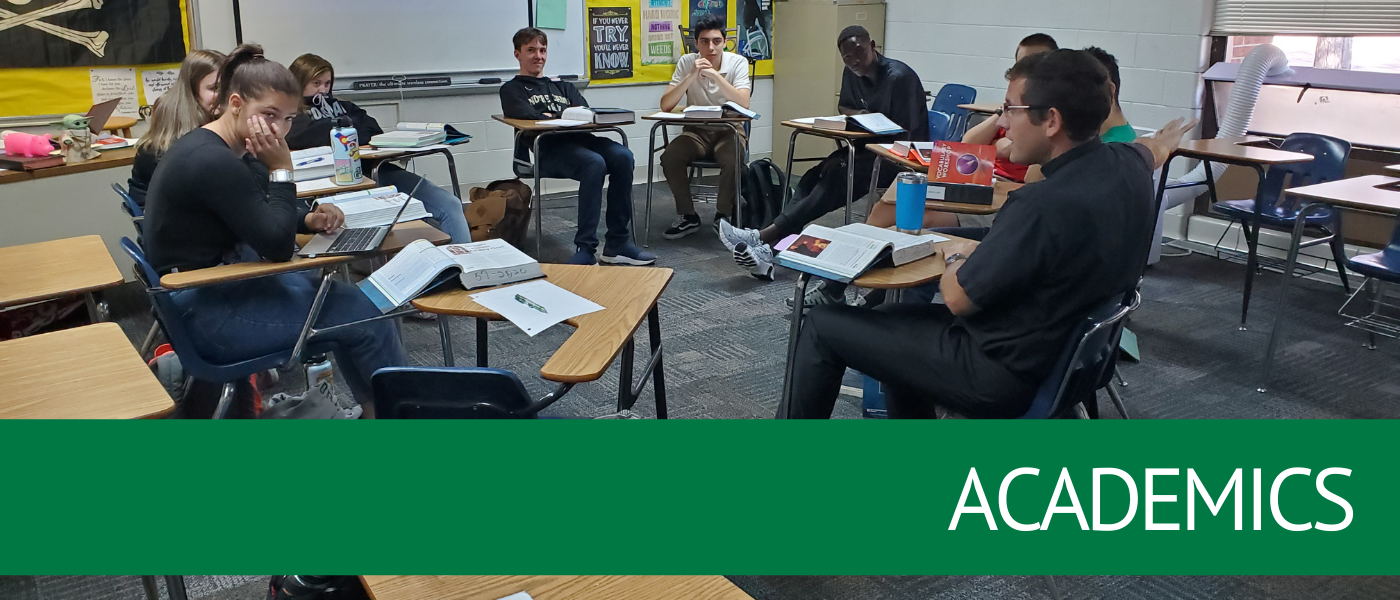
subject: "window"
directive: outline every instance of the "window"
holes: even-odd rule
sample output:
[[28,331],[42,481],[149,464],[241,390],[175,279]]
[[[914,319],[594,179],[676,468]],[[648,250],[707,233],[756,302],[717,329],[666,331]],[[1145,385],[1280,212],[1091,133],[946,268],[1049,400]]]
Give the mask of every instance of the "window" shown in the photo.
[[1279,47],[1288,57],[1290,66],[1297,66],[1388,73],[1400,73],[1400,36],[1325,37],[1296,35],[1277,35],[1273,36],[1229,36],[1227,40],[1226,62],[1239,63],[1257,45],[1269,43]]

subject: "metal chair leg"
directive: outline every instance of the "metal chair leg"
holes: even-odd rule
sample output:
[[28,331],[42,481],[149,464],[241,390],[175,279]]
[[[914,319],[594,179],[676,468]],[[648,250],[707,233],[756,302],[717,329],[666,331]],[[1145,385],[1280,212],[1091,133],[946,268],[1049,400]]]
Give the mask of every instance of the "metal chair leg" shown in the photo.
[[1126,420],[1129,419],[1121,396],[1117,389],[1112,384],[1104,387],[1105,388],[1112,402],[1122,418]]
[[160,600],[160,596],[157,581],[155,576],[148,575],[146,576],[141,576],[142,583],[147,600]]
[[156,342],[161,332],[160,322],[156,321],[152,326],[138,351],[143,360],[147,360],[150,354],[156,346]]
[[1051,596],[1054,600],[1062,600],[1062,597],[1059,592],[1053,576],[1047,575],[1044,577]]
[[165,576],[166,585],[171,600],[188,600],[188,597],[183,576]]
[[[1244,288],[1241,318],[1239,331],[1247,331],[1247,317],[1254,279],[1258,265],[1257,247],[1260,233],[1257,223],[1251,234],[1247,234],[1248,242],[1248,251],[1246,269],[1246,278]],[[1242,222],[1242,229],[1247,230],[1250,224]]]
[[222,419],[226,417],[233,399],[236,394],[236,382],[228,382],[223,385],[220,397],[212,418],[217,419]]
[[1119,386],[1124,387],[1129,386],[1125,379],[1121,376],[1121,372],[1115,367],[1114,372],[1114,377],[1117,381]]

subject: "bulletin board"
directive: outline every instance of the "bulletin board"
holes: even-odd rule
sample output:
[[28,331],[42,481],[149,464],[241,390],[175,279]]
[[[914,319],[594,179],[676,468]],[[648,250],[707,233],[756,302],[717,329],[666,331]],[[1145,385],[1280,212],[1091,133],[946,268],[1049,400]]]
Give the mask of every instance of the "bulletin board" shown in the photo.
[[590,86],[661,82],[671,81],[676,60],[686,52],[680,29],[682,25],[688,27],[695,15],[707,13],[724,14],[727,29],[738,29],[738,40],[729,39],[726,51],[757,58],[752,76],[773,75],[772,44],[772,0],[586,0],[585,28],[588,33],[587,45]]
[[0,13],[0,84],[0,118],[86,113],[99,93],[112,94],[121,89],[123,97],[134,81],[136,97],[122,103],[117,115],[135,116],[136,107],[148,105],[147,89],[162,90],[169,85],[192,41],[188,0],[107,0],[99,3],[52,2],[48,5],[26,4],[24,13],[13,9],[17,5],[5,5]]

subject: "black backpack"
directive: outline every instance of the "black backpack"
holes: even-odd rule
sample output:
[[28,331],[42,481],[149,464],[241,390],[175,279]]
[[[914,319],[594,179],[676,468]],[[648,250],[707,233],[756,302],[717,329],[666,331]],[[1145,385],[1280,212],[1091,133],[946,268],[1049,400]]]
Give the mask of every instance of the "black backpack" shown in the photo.
[[742,196],[739,200],[742,204],[742,221],[738,226],[751,229],[761,229],[770,225],[781,212],[784,191],[787,185],[786,175],[770,159],[759,159],[751,162],[742,175]]

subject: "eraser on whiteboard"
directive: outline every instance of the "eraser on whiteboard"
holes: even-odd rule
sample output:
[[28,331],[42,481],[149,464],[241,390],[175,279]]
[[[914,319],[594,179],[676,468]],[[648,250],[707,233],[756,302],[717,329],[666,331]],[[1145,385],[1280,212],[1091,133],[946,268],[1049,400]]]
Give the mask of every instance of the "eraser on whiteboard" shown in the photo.
[[502,78],[491,77],[489,78],[483,78],[478,81],[479,84],[498,84],[502,82]]
[[560,75],[558,78],[561,80],[578,80],[580,76],[572,74],[567,75]]

